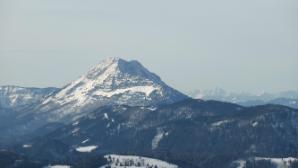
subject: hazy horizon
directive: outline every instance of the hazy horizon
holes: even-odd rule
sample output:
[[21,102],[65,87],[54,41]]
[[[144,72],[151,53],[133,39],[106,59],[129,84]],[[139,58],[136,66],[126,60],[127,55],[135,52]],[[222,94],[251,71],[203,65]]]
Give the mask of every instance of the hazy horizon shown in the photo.
[[185,92],[201,89],[210,89],[218,87],[232,92],[277,92],[289,90],[298,90],[298,80],[297,76],[298,68],[298,1],[292,0],[269,0],[259,1],[255,0],[242,2],[234,0],[224,1],[169,1],[143,1],[131,0],[118,2],[112,1],[59,1],[55,0],[49,1],[30,0],[26,1],[16,0],[0,0],[0,20],[2,24],[0,28],[0,85],[16,85],[28,87],[61,87],[85,73],[92,67],[102,60],[108,57],[120,57],[127,60],[137,60],[152,72],[156,73],[168,84],[178,90]]

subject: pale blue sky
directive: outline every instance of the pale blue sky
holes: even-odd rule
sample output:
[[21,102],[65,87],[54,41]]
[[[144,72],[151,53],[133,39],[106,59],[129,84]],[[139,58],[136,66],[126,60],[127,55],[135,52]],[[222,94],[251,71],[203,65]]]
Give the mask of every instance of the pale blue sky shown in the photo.
[[0,85],[15,85],[40,87],[51,86],[60,87],[84,73],[102,59],[113,56],[138,60],[149,69],[161,76],[163,80],[179,90],[186,91],[219,87],[232,91],[242,91],[257,92],[261,90],[272,92],[287,90],[298,90],[298,0],[214,0],[208,1],[204,0],[123,0],[119,1],[111,0],[0,0]]

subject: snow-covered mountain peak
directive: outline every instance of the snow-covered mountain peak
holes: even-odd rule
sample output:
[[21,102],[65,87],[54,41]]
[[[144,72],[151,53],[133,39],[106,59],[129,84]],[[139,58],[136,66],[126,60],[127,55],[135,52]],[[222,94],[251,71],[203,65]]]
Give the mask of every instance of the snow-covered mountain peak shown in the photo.
[[98,64],[81,77],[62,88],[61,91],[45,100],[42,104],[42,111],[53,111],[53,109],[58,116],[65,116],[65,114],[71,114],[82,113],[82,111],[89,111],[103,105],[118,104],[124,104],[134,106],[154,105],[161,104],[171,103],[185,99],[188,97],[184,95],[168,86],[156,75],[145,68],[137,61],[128,61],[118,58],[108,58]]
[[95,66],[89,70],[85,76],[85,77],[90,78],[95,78],[102,74],[102,73],[108,69],[109,69],[110,73],[116,73],[118,65],[118,63],[120,60],[121,59],[116,57],[113,57],[106,59],[102,61]]
[[115,57],[111,57],[102,61],[94,67],[84,75],[83,74],[83,78],[85,78],[93,80],[98,79],[99,81],[106,82],[114,82],[110,80],[114,80],[116,82],[117,79],[125,77],[125,78],[129,77],[138,76],[136,77],[141,78],[144,80],[149,80],[157,82],[161,79],[156,75],[150,72],[137,61],[133,60],[134,61],[127,61],[120,58]]
[[116,95],[116,93],[130,91],[142,92],[142,87],[144,93],[148,96],[152,91],[160,89],[157,85],[164,84],[157,75],[150,72],[145,68],[137,61],[126,61],[122,59],[118,58],[109,58],[104,60],[98,64],[89,71],[84,75],[79,78],[80,79],[75,80],[65,87],[64,87],[62,91],[57,94],[56,97],[61,98],[68,94],[72,92],[77,96],[73,98],[81,99],[83,94],[88,97],[87,95],[92,95],[92,94],[105,96],[106,97],[110,97],[114,91]]

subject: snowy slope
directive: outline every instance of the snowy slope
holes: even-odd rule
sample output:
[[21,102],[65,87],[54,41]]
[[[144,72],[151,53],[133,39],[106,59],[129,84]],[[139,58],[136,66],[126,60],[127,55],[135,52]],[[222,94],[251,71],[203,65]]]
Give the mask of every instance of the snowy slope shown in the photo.
[[129,168],[150,168],[148,167],[157,168],[178,168],[178,166],[167,162],[156,159],[152,159],[152,158],[138,156],[126,155],[117,155],[114,154],[110,155],[106,155],[105,158],[107,159],[108,163],[108,164],[101,167],[101,168],[105,168],[109,167],[114,168],[120,168],[124,167]]
[[73,116],[78,117],[86,111],[90,111],[103,105],[122,104],[134,106],[149,105],[164,104],[176,102],[188,97],[168,86],[156,75],[150,72],[137,61],[128,61],[118,58],[110,58],[101,62],[84,75],[67,85],[60,91],[56,94],[43,101],[38,111],[47,112],[51,113],[50,120],[57,120],[62,119],[68,116]]
[[54,88],[29,88],[14,86],[1,86],[0,89],[0,107],[14,110],[34,104],[39,102],[43,99],[55,92],[59,90],[60,89]]

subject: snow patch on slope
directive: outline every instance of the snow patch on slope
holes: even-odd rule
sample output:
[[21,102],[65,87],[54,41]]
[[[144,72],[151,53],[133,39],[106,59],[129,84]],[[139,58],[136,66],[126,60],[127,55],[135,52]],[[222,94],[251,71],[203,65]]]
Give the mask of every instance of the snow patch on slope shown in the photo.
[[246,166],[246,161],[244,160],[237,160],[233,162],[233,165],[237,166],[235,167],[238,168],[245,168]]
[[227,123],[232,122],[232,120],[224,120],[220,121],[212,123],[212,125],[213,127],[217,127],[223,125]]
[[84,146],[78,147],[77,146],[76,151],[84,153],[89,153],[96,149],[97,149],[98,146],[92,145],[90,146]]
[[74,134],[78,133],[80,129],[78,128],[74,128],[71,133]]
[[73,126],[77,126],[79,123],[79,121],[77,121],[72,124]]
[[252,123],[253,128],[254,127],[257,127],[258,126],[258,122],[256,121]]
[[169,133],[167,132],[165,132],[161,129],[157,129],[157,133],[152,140],[152,143],[151,144],[152,150],[156,149],[158,147],[159,143],[164,137],[164,136],[168,136]]
[[111,97],[115,95],[122,94],[127,92],[132,93],[142,93],[146,95],[148,98],[152,92],[158,90],[156,91],[160,91],[160,88],[152,86],[137,86],[128,88],[120,89],[109,91],[104,91],[100,90],[94,93],[94,95],[98,96]]
[[31,148],[33,146],[30,144],[25,144],[21,147],[26,148]]
[[108,121],[109,117],[107,113],[106,113],[104,113],[104,119],[107,119]]
[[88,142],[90,140],[88,139],[85,140],[80,143],[84,144]]

